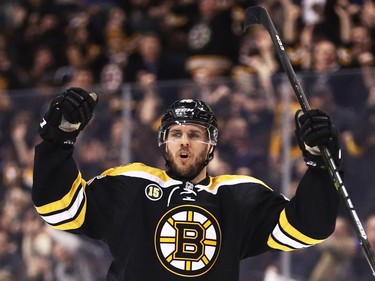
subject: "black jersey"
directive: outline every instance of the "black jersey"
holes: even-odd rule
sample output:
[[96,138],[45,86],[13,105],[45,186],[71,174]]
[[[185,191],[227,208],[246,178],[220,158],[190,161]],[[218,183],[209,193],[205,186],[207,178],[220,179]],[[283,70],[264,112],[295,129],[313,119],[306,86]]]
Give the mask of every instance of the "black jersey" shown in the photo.
[[45,141],[37,146],[34,167],[34,182],[32,194],[37,211],[47,223],[57,229],[71,232],[106,241],[114,258],[106,280],[146,281],[165,280],[212,280],[231,281],[239,279],[239,263],[241,259],[259,254],[271,250],[289,251],[308,247],[321,242],[331,234],[334,228],[339,198],[327,172],[322,169],[308,169],[297,190],[295,197],[289,200],[254,177],[237,175],[207,176],[205,180],[197,184],[172,178],[166,171],[139,163],[135,163],[111,169],[88,181],[84,180],[73,159],[73,147],[65,148]]

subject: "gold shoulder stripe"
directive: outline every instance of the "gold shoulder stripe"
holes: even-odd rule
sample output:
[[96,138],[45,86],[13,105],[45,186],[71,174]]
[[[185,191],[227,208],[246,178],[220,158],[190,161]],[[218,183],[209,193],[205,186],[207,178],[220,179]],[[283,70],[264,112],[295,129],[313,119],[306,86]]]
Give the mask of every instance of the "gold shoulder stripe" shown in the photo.
[[303,243],[310,245],[314,245],[322,242],[326,239],[321,240],[312,238],[305,235],[292,226],[289,222],[286,215],[285,208],[281,213],[280,215],[279,224],[282,230],[289,235],[302,242]]
[[130,164],[125,165],[121,166],[118,166],[107,170],[102,173],[102,175],[106,175],[113,176],[119,175],[125,172],[134,171],[140,171],[147,172],[153,174],[163,173],[165,171],[163,170],[146,165],[142,163],[132,163]]
[[256,178],[250,176],[240,175],[221,175],[223,176],[219,176],[211,178],[210,184],[208,188],[210,191],[217,190],[220,186],[225,185],[232,185],[244,183],[254,183],[259,184],[271,190],[273,190],[262,181]]
[[161,169],[148,166],[142,163],[133,163],[123,166],[121,166],[110,169],[102,173],[102,175],[109,176],[117,176],[122,175],[126,176],[142,178],[151,180],[157,182],[160,186],[164,187],[173,184],[180,183],[180,181],[177,181],[168,176],[165,171]]

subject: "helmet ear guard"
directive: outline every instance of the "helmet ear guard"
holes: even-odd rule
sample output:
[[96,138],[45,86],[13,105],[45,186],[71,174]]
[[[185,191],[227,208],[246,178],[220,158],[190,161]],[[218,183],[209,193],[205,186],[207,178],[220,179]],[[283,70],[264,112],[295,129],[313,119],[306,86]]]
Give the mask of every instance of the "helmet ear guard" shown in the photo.
[[214,153],[216,146],[212,145],[208,153],[208,156],[205,163],[206,163],[206,166],[214,157]]

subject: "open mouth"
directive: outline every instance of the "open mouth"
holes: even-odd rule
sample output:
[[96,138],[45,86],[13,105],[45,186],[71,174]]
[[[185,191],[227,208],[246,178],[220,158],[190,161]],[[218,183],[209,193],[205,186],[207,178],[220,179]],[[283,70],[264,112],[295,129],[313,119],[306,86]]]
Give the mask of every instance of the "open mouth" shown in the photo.
[[187,153],[185,152],[181,152],[180,154],[180,158],[185,159],[187,159],[189,157]]

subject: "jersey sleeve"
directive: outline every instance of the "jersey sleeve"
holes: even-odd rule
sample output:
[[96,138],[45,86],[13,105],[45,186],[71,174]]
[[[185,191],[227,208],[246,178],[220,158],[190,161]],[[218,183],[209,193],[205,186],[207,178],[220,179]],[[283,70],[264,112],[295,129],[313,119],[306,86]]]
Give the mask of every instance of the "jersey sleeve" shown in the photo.
[[63,146],[44,141],[35,147],[35,153],[33,177],[32,198],[37,211],[47,223],[57,229],[65,230],[76,229],[80,227],[83,223],[86,210],[86,204],[87,202],[85,192],[86,182],[79,171],[73,158],[73,146]]
[[[111,177],[100,180],[95,180],[90,184],[83,178],[73,158],[73,147],[66,147],[44,141],[37,146],[35,151],[34,172],[34,179],[32,191],[32,197],[36,210],[47,223],[56,229],[77,233],[83,233],[93,238],[102,238],[107,227],[110,226],[120,204],[116,204],[116,198],[119,198],[120,186],[123,186],[118,177]],[[126,202],[120,206],[127,206]],[[126,213],[122,208],[121,212]],[[111,186],[110,190],[106,187]]]
[[241,258],[257,255],[270,250],[283,251],[289,251],[306,248],[323,242],[334,230],[340,198],[327,171],[322,169],[308,169],[300,182],[295,195],[291,200],[288,199],[281,194],[270,189],[261,182],[253,186],[249,185],[237,194],[236,203],[242,228],[239,235],[243,237],[241,247]]
[[306,173],[300,182],[295,195],[280,213],[277,224],[273,229],[271,234],[268,238],[267,244],[270,248],[278,250],[287,251],[304,248],[320,243],[330,236],[334,230],[339,204],[339,196],[326,169],[308,169]]

